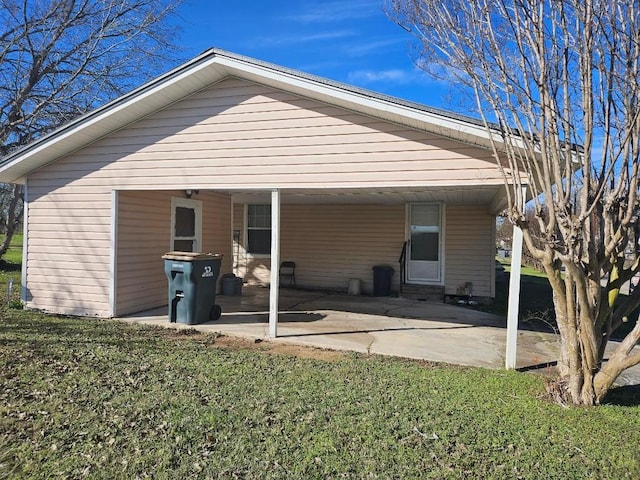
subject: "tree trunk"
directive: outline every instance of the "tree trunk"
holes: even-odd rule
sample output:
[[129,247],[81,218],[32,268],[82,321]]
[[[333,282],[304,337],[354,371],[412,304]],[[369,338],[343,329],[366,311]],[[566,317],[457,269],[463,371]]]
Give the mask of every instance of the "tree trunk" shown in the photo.
[[580,298],[588,293],[577,285],[568,269],[562,287],[558,282],[553,290],[553,298],[560,338],[561,351],[558,363],[559,379],[559,384],[565,385],[566,389],[554,389],[565,393],[562,402],[580,405],[592,405],[597,404],[599,400],[596,387],[594,382],[596,373],[601,361],[599,349],[593,344],[593,325],[594,319],[589,311],[579,315],[578,311],[584,311],[578,305],[585,305],[585,299]]
[[640,319],[638,319],[634,328],[624,339],[614,351],[609,359],[594,377],[594,387],[595,403],[600,403],[613,384],[616,378],[626,369],[640,362],[640,352],[631,353],[640,340]]
[[22,218],[23,210],[20,205],[22,201],[23,191],[22,185],[14,184],[12,193],[7,210],[7,217],[5,229],[5,236],[0,246],[0,258],[7,252],[14,234]]

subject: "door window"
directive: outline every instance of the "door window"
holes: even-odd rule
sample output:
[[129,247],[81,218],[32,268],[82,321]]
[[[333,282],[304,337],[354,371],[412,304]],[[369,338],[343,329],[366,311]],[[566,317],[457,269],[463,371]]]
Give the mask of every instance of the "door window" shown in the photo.
[[411,260],[426,261],[438,261],[440,252],[440,205],[414,205],[411,209]]
[[408,226],[409,253],[407,257],[407,277],[410,282],[429,284],[441,281],[442,234],[441,230],[442,216],[441,204],[410,204]]
[[202,207],[202,202],[197,200],[176,198],[172,198],[172,215],[171,244],[170,249],[174,251],[195,252],[201,251],[202,247],[201,235],[202,225],[201,215]]

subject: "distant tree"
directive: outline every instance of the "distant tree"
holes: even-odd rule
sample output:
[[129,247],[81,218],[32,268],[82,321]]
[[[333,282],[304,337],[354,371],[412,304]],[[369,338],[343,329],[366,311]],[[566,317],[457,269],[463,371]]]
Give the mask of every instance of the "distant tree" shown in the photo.
[[[175,37],[169,18],[179,0],[0,0],[0,158],[70,120],[138,85],[141,81],[155,75],[176,50],[173,44]],[[5,236],[0,244],[0,257],[6,252],[12,237],[22,219],[22,186],[0,186],[0,228]]]
[[499,215],[496,220],[496,243],[506,248],[510,248],[512,241],[512,236],[513,226],[504,215]]
[[[624,298],[619,296],[620,287],[639,271],[638,240],[640,141],[640,5],[638,0],[390,0],[389,15],[419,40],[419,66],[430,72],[443,75],[467,88],[492,140],[493,150],[504,175],[508,196],[508,217],[523,230],[526,247],[543,265],[553,290],[556,317],[561,341],[560,378],[554,387],[570,402],[589,405],[599,403],[622,371],[640,362],[640,353],[632,349],[640,340],[640,321],[604,363],[604,350],[611,335],[640,303],[640,287]],[[534,202],[534,218],[527,218],[521,186],[527,186]],[[625,248],[630,246],[631,256],[625,260]]]

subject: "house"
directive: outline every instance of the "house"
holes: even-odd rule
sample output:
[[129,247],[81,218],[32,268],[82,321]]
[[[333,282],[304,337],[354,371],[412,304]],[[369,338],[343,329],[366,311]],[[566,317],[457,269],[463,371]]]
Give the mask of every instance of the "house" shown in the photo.
[[[222,273],[235,272],[251,283],[276,285],[271,298],[277,315],[277,266],[281,260],[295,261],[298,287],[346,290],[350,279],[359,279],[364,293],[372,292],[372,266],[394,266],[393,289],[399,291],[403,284],[432,287],[454,295],[461,285],[472,283],[474,297],[494,297],[495,215],[506,205],[503,179],[491,150],[489,133],[478,120],[390,97],[213,48],[194,59],[9,155],[0,163],[0,181],[25,184],[23,297],[26,307],[62,314],[104,317],[121,316],[167,304],[167,286],[161,256],[170,249],[223,253]],[[402,267],[398,262],[405,243],[408,247]]]

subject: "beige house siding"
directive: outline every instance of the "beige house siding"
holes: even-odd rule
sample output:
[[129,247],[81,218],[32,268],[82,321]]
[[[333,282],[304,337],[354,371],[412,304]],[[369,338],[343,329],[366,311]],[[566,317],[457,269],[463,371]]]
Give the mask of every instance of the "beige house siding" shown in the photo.
[[481,297],[495,297],[494,277],[495,273],[495,248],[492,232],[495,228],[495,217],[489,213],[487,206],[477,205],[447,205],[445,235],[446,240],[445,255],[445,292],[455,294],[458,286],[468,282],[473,282],[473,295]]
[[37,195],[29,189],[26,280],[26,303],[28,307],[58,313],[77,315],[94,315],[105,317],[110,315],[109,293],[110,273],[111,192],[100,194],[90,194],[80,198],[55,191],[48,194]]
[[[153,308],[167,303],[167,282],[161,256],[170,249],[171,225],[171,197],[183,197],[183,192],[132,192],[124,191],[119,193],[117,277],[117,316]],[[208,192],[203,192],[196,197],[203,202],[202,212],[203,220],[203,251],[223,254],[221,274],[231,272],[232,256],[229,241],[231,233],[230,218],[230,196]]]
[[[324,205],[281,205],[281,260],[293,260],[297,263],[296,276],[298,286],[339,290],[346,290],[350,278],[360,279],[363,293],[372,293],[372,266],[379,264],[391,265],[395,270],[393,289],[398,290],[400,280],[398,259],[405,237],[405,205]],[[458,286],[470,281],[473,285],[474,296],[491,297],[495,295],[492,271],[495,267],[493,260],[492,226],[495,218],[488,213],[488,206],[462,205],[446,205],[445,210],[445,288],[447,293],[455,293]],[[249,284],[269,285],[270,261],[269,257],[255,258],[245,254],[242,240],[236,251],[242,252],[241,256],[236,258],[236,274],[244,277]],[[234,213],[235,227],[244,239],[244,225]],[[234,205],[234,212],[244,212],[244,205]]]
[[292,260],[296,262],[296,278],[298,285],[309,287],[322,287],[346,291],[349,278],[361,279],[362,292],[372,293],[372,267],[379,264],[392,265],[396,271],[393,280],[396,291],[399,283],[398,259],[404,239],[405,210],[403,205],[284,205],[282,209],[281,260]]
[[137,187],[143,177],[145,185],[159,188],[218,187],[270,187],[276,185],[286,187],[367,186],[385,185],[405,186],[485,184],[501,184],[502,180],[489,152],[426,133],[387,123],[266,87],[234,79],[228,79],[106,137],[86,148],[46,167],[48,188],[73,188],[76,192],[86,194],[111,185],[116,178],[120,187]]
[[117,254],[117,307],[116,316],[156,307],[167,303],[167,282],[164,274],[161,256],[169,250],[170,239],[171,201],[172,192],[151,192],[119,191]]
[[268,269],[265,277],[259,275],[260,270],[257,264],[254,265],[247,253],[245,247],[246,243],[245,230],[245,204],[233,204],[233,226],[235,237],[233,243],[234,260],[233,269],[233,273],[237,276],[243,278],[246,283],[253,284],[267,285],[269,282],[269,271]]
[[[372,293],[372,266],[379,264],[391,265],[395,268],[394,285],[397,290],[399,280],[398,259],[404,239],[405,211],[404,205],[345,205],[327,204],[321,205],[285,204],[281,207],[281,260],[296,262],[296,279],[298,287],[321,288],[346,291],[349,279],[354,278],[360,279],[363,292]],[[238,259],[237,274],[244,277],[249,284],[269,284],[270,258],[247,256]],[[240,252],[245,250],[240,245]]]
[[[103,138],[28,175],[28,223],[27,306],[57,312],[84,315],[110,316],[110,290],[112,190],[140,190],[227,189],[287,187],[305,188],[348,187],[427,187],[501,184],[502,180],[488,151],[382,121],[238,79],[227,79]],[[387,212],[401,207],[378,207],[384,213],[380,220],[355,207],[338,212],[330,207],[290,207],[291,216],[308,222],[301,210],[312,209],[327,228],[324,233],[309,223],[309,238],[303,237],[302,228],[283,222],[283,232],[292,231],[296,235],[283,236],[282,259],[295,257],[301,253],[293,242],[307,243],[313,256],[299,264],[300,284],[344,286],[345,265],[350,261],[357,265],[355,273],[362,278],[366,290],[372,264],[396,262],[402,242],[404,215],[391,215]],[[135,208],[133,199],[123,192],[119,214],[132,223],[118,237],[137,244],[128,228],[146,213]],[[134,307],[131,298],[136,278],[119,263],[118,272],[125,282],[115,296],[123,302],[123,311]],[[368,246],[376,222],[399,222],[401,227],[392,234],[384,231],[379,244]],[[343,245],[344,256],[329,257],[320,238]],[[247,276],[254,274],[256,279],[269,270],[267,259],[254,259],[261,264],[251,264]],[[215,218],[227,227],[218,231],[229,244],[231,221],[229,208],[226,219]],[[148,219],[153,228],[159,229],[160,215],[156,212]],[[152,283],[150,298],[160,299],[159,283]],[[154,198],[149,208],[160,208],[162,201]],[[314,273],[324,261],[327,274]],[[133,255],[125,244],[118,255]],[[318,213],[326,208],[327,215]]]

